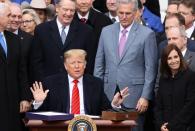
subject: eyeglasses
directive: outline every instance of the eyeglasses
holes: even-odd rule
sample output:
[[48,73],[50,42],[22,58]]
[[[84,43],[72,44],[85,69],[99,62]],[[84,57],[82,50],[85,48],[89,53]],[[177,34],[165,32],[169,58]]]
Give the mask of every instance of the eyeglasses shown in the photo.
[[20,22],[23,24],[28,24],[34,21],[32,18],[31,20],[27,20]]

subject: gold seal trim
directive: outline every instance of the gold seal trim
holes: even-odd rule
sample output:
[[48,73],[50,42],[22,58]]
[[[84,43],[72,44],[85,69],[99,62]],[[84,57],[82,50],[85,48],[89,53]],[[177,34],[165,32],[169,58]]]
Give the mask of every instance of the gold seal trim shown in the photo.
[[68,131],[74,131],[75,127],[76,129],[76,131],[97,131],[97,128],[95,122],[89,117],[84,115],[81,115],[74,117],[70,122],[68,126]]

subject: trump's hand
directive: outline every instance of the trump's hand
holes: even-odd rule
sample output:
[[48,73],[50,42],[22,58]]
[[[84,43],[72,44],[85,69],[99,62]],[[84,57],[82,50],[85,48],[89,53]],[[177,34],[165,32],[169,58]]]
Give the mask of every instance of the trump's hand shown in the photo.
[[140,98],[138,101],[137,105],[136,106],[137,111],[140,113],[145,113],[143,112],[147,111],[148,107],[149,104],[147,99],[143,98]]
[[39,82],[35,82],[34,84],[33,82],[33,87],[30,88],[34,98],[35,102],[43,102],[47,96],[47,95],[49,91],[50,90],[45,90],[44,92],[42,84],[41,82],[37,83]]
[[124,89],[119,92],[121,93],[118,92],[116,93],[112,101],[112,105],[117,106],[117,107],[121,105],[126,97],[129,95],[128,90],[129,92],[128,87],[125,87]]
[[30,110],[31,106],[31,102],[24,100],[20,102],[20,113],[26,112]]

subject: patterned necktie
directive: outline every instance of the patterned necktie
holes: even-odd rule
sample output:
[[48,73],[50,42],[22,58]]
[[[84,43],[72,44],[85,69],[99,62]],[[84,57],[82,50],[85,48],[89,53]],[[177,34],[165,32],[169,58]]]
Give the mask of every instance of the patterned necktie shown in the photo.
[[0,35],[0,44],[2,47],[7,57],[7,46],[3,38],[3,34],[1,32]]
[[65,27],[62,27],[61,36],[62,43],[64,44],[66,39]]
[[119,56],[121,57],[126,43],[127,38],[126,35],[127,31],[128,32],[125,28],[124,30],[123,28],[122,33],[119,43]]
[[115,23],[116,19],[114,17],[110,20],[114,23]]
[[81,18],[80,20],[82,23],[86,23],[87,20],[85,18]]
[[78,85],[78,80],[75,80],[73,81],[74,83],[72,94],[72,101],[71,114],[80,114],[80,104],[79,91],[78,87],[77,83]]

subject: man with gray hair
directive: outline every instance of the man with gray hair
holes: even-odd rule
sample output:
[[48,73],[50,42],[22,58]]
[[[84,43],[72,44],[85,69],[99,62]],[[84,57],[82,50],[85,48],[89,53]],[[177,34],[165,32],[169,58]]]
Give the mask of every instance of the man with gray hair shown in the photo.
[[98,50],[96,55],[94,75],[104,80],[104,88],[105,92],[110,100],[114,95],[117,85],[118,85],[121,90],[125,87],[129,87],[129,95],[123,103],[125,107],[132,108],[136,109],[140,114],[138,121],[138,126],[132,130],[142,131],[143,129],[144,116],[143,113],[147,110],[149,102],[152,98],[154,85],[157,69],[157,47],[155,37],[155,33],[150,29],[139,24],[134,21],[137,9],[138,9],[138,4],[136,0],[118,0],[118,5],[117,14],[119,18],[120,23],[113,24],[104,28],[103,29],[100,37]]
[[188,50],[187,47],[187,38],[186,33],[184,28],[178,27],[175,27],[171,28],[167,31],[166,36],[167,34],[168,44],[173,44],[177,46],[181,51],[183,56],[185,57],[183,58],[187,61],[186,62],[191,70],[194,71],[195,71],[195,53]]
[[[28,88],[27,77],[26,68],[23,57],[21,54],[20,45],[20,40],[17,36],[10,32],[6,31],[7,26],[10,20],[11,13],[9,8],[7,4],[3,3],[0,2],[0,105],[2,105],[0,109],[1,115],[0,123],[1,123],[0,129],[3,131],[21,131],[21,124],[19,112],[23,112],[28,110],[29,106],[22,106],[25,105],[24,100],[27,100],[27,97],[26,92]],[[20,108],[20,102],[23,103]]]

